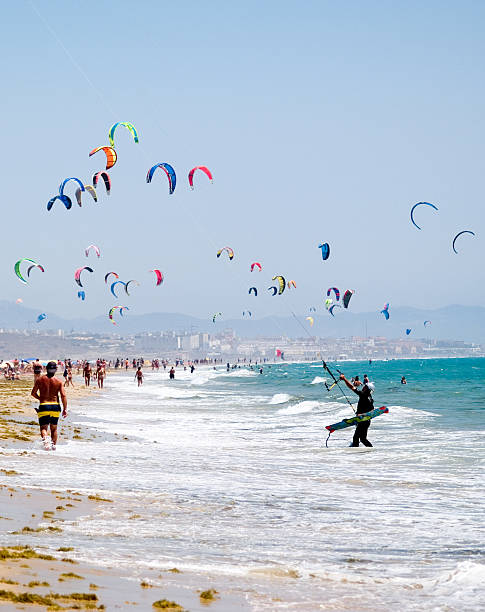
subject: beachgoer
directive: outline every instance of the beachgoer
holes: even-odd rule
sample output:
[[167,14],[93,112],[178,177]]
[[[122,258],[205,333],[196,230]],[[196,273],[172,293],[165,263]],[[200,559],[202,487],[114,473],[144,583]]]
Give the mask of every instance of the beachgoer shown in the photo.
[[92,370],[89,362],[86,362],[83,367],[83,374],[85,382],[85,386],[88,387],[90,386],[90,381]]
[[97,367],[97,376],[98,388],[104,388],[105,368],[105,366],[103,362],[99,362],[98,366]]
[[369,379],[367,374],[364,374],[363,381],[364,386],[365,384],[369,383]]
[[353,378],[353,382],[354,386],[358,388],[362,383],[360,380],[359,375],[357,375]]
[[263,374],[263,370],[262,366],[259,370],[259,373],[262,374]]
[[72,372],[72,367],[70,366],[68,366],[67,371],[67,380],[65,386],[68,387],[69,385],[73,387]]
[[402,376],[401,380],[401,384],[407,384],[407,380],[406,380],[405,376]]
[[169,372],[169,377],[170,379],[174,379],[175,377],[175,370],[173,366],[172,366]]
[[42,375],[42,371],[43,367],[38,358],[33,362],[33,365],[34,382]]
[[196,367],[192,364],[191,363],[190,370],[191,374],[194,372],[195,368]]
[[[67,398],[65,392],[63,383],[54,376],[58,366],[52,361],[47,364],[46,370],[47,374],[39,377],[34,383],[34,386],[31,392],[32,397],[39,401],[39,407],[37,411],[39,420],[40,432],[46,450],[56,450],[57,440],[57,426],[59,417],[61,413],[60,400],[62,403],[62,415],[65,419],[67,415]],[[48,430],[50,427],[50,442],[48,436]]]
[[[373,410],[374,406],[372,396],[371,396],[374,389],[373,383],[364,384],[361,390],[347,380],[344,374],[340,374],[340,379],[345,383],[347,387],[359,396],[356,413],[358,415],[366,413]],[[358,447],[361,441],[366,447],[372,447],[371,443],[367,438],[367,433],[370,426],[370,421],[371,420],[357,423],[352,442],[350,446],[354,447]]]
[[138,366],[137,370],[135,374],[135,380],[137,380],[138,386],[138,387],[142,385],[143,383],[143,373],[141,367],[142,366]]

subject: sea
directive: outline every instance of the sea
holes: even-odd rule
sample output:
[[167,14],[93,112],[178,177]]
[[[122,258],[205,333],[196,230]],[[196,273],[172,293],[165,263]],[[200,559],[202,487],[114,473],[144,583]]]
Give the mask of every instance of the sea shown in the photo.
[[210,577],[219,592],[227,588],[244,594],[248,610],[477,611],[485,608],[484,468],[485,358],[337,362],[328,365],[349,377],[366,374],[375,385],[374,406],[387,406],[390,412],[372,420],[368,436],[374,448],[349,448],[353,428],[335,431],[327,441],[325,426],[353,415],[346,398],[355,404],[356,396],[343,387],[325,388],[332,381],[320,362],[263,364],[263,373],[244,365],[228,372],[224,366],[197,368],[193,374],[180,368],[172,382],[163,370],[157,373],[145,368],[144,384],[138,389],[132,371],[109,374],[105,392],[73,406],[69,419],[83,430],[81,438],[62,436],[56,453],[45,453],[37,441],[26,455],[7,448],[1,462],[22,474],[10,478],[8,483],[98,494],[114,501],[110,504],[96,504],[96,512],[63,525],[63,546],[74,546],[73,558],[102,566],[117,567],[134,578],[149,577],[174,566],[189,575]]

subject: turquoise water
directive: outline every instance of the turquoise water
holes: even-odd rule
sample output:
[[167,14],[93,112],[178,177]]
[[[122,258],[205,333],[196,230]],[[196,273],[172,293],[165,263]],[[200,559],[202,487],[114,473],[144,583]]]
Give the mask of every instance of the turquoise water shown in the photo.
[[[389,413],[373,420],[368,435],[375,448],[348,449],[352,428],[333,433],[326,448],[324,426],[353,415],[337,387],[328,394],[322,381],[329,378],[319,363],[265,365],[263,374],[244,368],[226,373],[225,368],[196,370],[194,374],[178,369],[175,381],[168,381],[168,374],[146,372],[144,387],[136,388],[131,371],[108,376],[106,393],[72,409],[71,417],[76,424],[96,431],[97,437],[62,441],[56,454],[45,455],[36,445],[26,457],[7,450],[0,461],[22,473],[18,483],[103,493],[116,502],[94,515],[63,525],[64,544],[75,546],[77,559],[117,567],[137,578],[157,576],[162,568],[177,566],[187,576],[210,576],[218,590],[233,589],[246,595],[249,610],[424,610],[463,611],[479,610],[484,597],[485,574],[483,534],[485,359],[355,362],[336,364],[348,377],[367,374],[376,385],[375,404],[389,406]],[[404,374],[409,384],[399,384]]]

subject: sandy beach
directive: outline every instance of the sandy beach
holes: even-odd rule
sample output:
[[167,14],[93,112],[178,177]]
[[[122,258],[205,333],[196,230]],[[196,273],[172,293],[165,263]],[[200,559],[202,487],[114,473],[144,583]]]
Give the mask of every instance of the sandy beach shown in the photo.
[[[134,580],[130,572],[122,572],[117,568],[92,566],[75,560],[76,552],[72,547],[63,546],[63,523],[80,521],[83,516],[96,514],[115,502],[98,494],[87,494],[71,490],[67,492],[44,489],[40,480],[38,487],[8,486],[9,477],[19,476],[19,471],[9,469],[4,459],[1,463],[0,506],[0,607],[7,609],[23,609],[34,606],[45,610],[78,609],[125,609],[132,606],[136,609],[193,610],[206,610],[209,604],[211,610],[241,610],[248,609],[241,597],[228,593],[222,597],[210,583],[202,584],[197,590],[177,567],[169,567],[146,579]],[[24,376],[18,381],[0,381],[0,437],[3,447],[19,456],[27,455],[35,444],[40,444],[38,426],[30,392],[32,387],[32,376]],[[86,388],[80,377],[75,377],[75,387],[67,389],[69,408],[75,411],[77,402],[104,392],[93,386]],[[73,425],[68,418],[60,424],[60,438],[78,440],[96,436],[93,430]],[[163,584],[169,576],[171,585]],[[52,554],[53,545],[56,552]]]

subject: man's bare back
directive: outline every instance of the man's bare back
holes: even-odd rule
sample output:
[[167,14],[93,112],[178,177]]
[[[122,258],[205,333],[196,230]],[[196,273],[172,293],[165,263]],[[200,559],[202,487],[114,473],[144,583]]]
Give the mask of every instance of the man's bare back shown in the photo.
[[63,407],[66,407],[66,397],[63,384],[62,382],[54,377],[50,377],[43,375],[36,380],[31,395],[42,404],[46,403],[49,404],[59,404],[61,398]]

